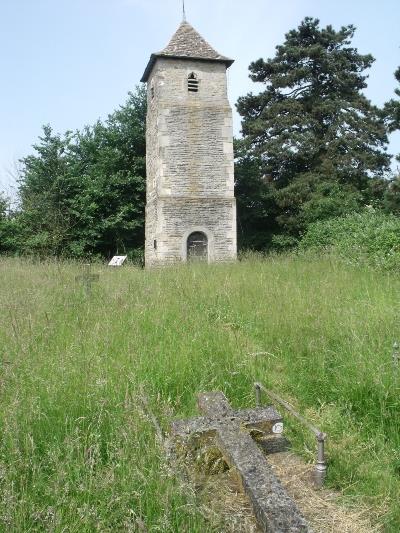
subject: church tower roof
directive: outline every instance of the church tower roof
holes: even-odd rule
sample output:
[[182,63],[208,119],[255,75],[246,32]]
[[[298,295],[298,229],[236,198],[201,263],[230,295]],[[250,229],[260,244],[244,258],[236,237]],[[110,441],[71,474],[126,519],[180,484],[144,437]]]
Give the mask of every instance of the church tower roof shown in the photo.
[[192,59],[207,61],[213,61],[225,63],[228,68],[235,61],[220,54],[186,21],[183,21],[171,39],[166,48],[159,52],[151,55],[150,60],[142,77],[141,81],[146,83],[157,58]]

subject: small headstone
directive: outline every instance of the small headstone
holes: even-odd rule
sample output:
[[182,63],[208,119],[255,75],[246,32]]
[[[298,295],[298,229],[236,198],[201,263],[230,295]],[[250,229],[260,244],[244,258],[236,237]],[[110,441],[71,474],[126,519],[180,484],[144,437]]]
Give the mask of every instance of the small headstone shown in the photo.
[[91,293],[92,283],[99,280],[99,274],[92,274],[91,271],[91,265],[89,264],[85,264],[84,267],[84,271],[83,275],[79,275],[75,277],[76,282],[80,282],[83,283],[85,290],[86,293],[89,294]]
[[117,267],[121,267],[127,258],[126,254],[125,256],[114,256],[108,264],[108,266]]

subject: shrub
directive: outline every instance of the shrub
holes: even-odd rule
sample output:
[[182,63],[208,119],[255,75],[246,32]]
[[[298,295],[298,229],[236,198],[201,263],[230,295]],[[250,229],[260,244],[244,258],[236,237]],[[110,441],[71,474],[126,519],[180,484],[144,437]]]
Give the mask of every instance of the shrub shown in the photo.
[[356,264],[363,263],[376,267],[393,270],[400,270],[400,218],[390,214],[385,214],[368,207],[361,213],[356,213],[310,224],[299,245],[299,251],[331,251],[348,262]]

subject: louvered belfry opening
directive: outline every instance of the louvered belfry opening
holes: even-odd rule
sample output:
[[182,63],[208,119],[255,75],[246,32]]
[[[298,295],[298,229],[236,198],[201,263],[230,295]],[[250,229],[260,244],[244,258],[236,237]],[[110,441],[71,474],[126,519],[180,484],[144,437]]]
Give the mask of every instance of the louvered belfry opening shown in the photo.
[[188,77],[188,91],[191,92],[198,92],[199,88],[199,82],[195,74],[193,73],[191,73]]

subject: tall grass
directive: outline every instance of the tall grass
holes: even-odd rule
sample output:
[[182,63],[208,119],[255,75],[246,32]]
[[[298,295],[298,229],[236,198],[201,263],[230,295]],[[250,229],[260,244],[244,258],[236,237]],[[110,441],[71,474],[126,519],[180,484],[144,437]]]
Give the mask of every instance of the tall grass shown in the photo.
[[[204,519],[194,493],[188,491],[169,468],[152,426],[141,406],[140,397],[143,392],[166,430],[171,419],[196,414],[195,393],[202,390],[222,389],[235,406],[252,406],[252,382],[257,379],[283,394],[329,434],[329,485],[342,491],[345,502],[364,502],[385,531],[400,531],[400,389],[391,369],[391,346],[400,335],[399,308],[400,280],[394,275],[343,266],[333,260],[284,257],[266,260],[251,258],[236,264],[168,268],[146,272],[132,267],[110,270],[98,266],[93,269],[101,274],[89,297],[74,279],[81,271],[79,264],[59,263],[37,264],[8,259],[0,260],[0,432],[0,527],[5,531],[137,531],[145,527],[150,531],[214,531],[221,527]],[[290,434],[295,450],[312,460],[313,440],[293,425]]]

